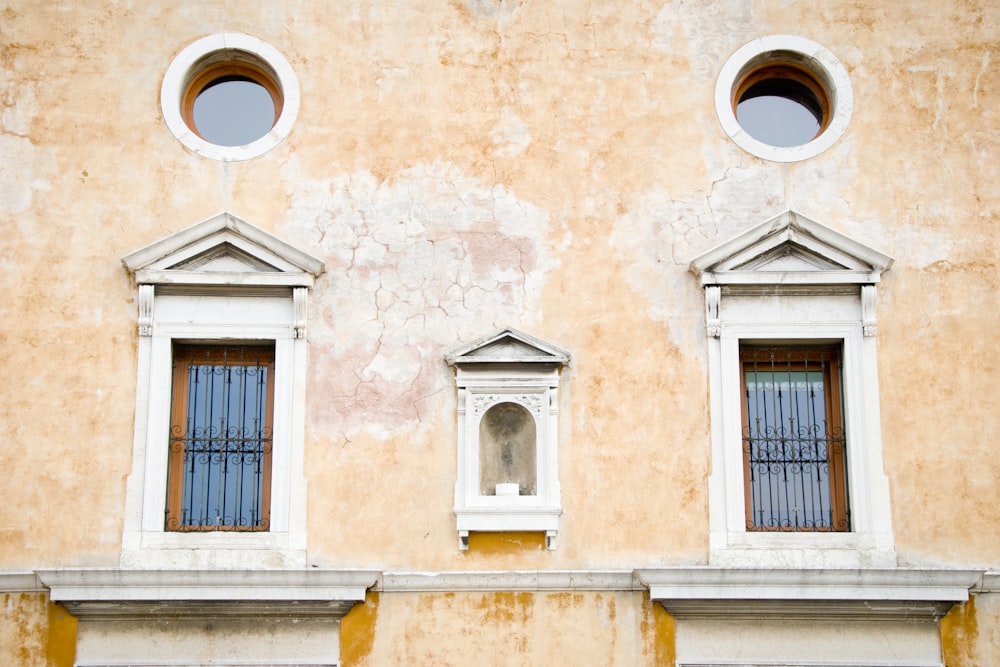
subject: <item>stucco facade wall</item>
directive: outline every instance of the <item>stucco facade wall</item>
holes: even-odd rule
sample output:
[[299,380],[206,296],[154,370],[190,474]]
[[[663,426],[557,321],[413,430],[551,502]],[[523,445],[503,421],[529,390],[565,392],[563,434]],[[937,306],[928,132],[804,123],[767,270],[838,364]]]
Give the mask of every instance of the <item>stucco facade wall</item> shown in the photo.
[[[994,442],[1000,426],[989,390],[1000,381],[1000,271],[998,123],[1000,4],[983,0],[887,2],[454,0],[247,3],[243,2],[0,2],[0,346],[5,382],[0,383],[0,467],[7,481],[0,511],[0,570],[118,566],[135,415],[137,288],[119,261],[124,254],[226,209],[321,259],[327,269],[310,293],[305,459],[309,566],[395,570],[524,570],[651,567],[707,564],[711,459],[704,300],[688,265],[693,257],[790,208],[896,258],[879,287],[878,371],[885,471],[889,479],[895,549],[899,566],[997,568],[1000,559]],[[457,397],[446,351],[504,326],[515,326],[571,351],[560,393],[559,477],[563,510],[557,551],[535,543],[497,547],[491,536],[460,552],[453,518]],[[222,162],[191,154],[166,130],[159,106],[160,86],[171,59],[197,38],[240,31],[266,40],[289,60],[301,86],[302,108],[289,137],[252,161]],[[754,158],[725,137],[713,107],[715,78],[730,53],[753,37],[796,34],[825,45],[847,68],[856,104],[844,138],[814,159],[788,165]],[[601,656],[590,664],[660,664],[645,629],[654,613],[632,592],[571,598],[517,593],[496,603],[531,665],[567,655]],[[463,664],[458,638],[436,645],[441,631],[483,613],[485,595],[383,595],[374,623],[379,639],[343,664]],[[976,598],[980,622],[975,648],[948,648],[949,665],[972,665],[999,650],[991,602]],[[565,612],[594,634],[542,642],[542,628]],[[49,612],[18,598],[13,632],[32,635]],[[480,652],[505,651],[513,639],[469,625],[469,640]],[[40,664],[16,655],[0,641],[3,664]]]
[[639,593],[576,592],[570,593],[498,592],[423,593],[371,594],[366,602],[358,606],[342,621],[342,667],[396,664],[456,665],[487,663],[511,665],[568,664],[672,665],[673,622],[663,609]]

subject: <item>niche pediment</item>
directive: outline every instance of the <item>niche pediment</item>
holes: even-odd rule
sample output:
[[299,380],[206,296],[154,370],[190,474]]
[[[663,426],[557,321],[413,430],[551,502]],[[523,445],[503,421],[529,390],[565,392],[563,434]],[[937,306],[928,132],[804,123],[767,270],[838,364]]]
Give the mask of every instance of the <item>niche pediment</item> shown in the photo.
[[544,363],[563,365],[569,361],[569,353],[551,344],[510,327],[508,327],[459,347],[446,355],[446,361],[450,365],[489,363]]
[[257,227],[226,211],[136,250],[122,258],[122,262],[141,285],[216,285],[309,287],[324,270],[323,262],[301,251]]
[[702,285],[786,285],[871,284],[879,282],[881,274],[892,265],[892,258],[861,243],[793,211],[788,211],[767,221],[697,257],[690,263],[690,270],[700,277]]

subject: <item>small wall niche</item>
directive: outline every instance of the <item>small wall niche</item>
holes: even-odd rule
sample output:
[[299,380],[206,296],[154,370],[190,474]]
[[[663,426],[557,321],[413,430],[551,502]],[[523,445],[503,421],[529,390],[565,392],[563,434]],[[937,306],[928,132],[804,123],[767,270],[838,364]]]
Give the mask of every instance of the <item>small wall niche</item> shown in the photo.
[[455,511],[460,549],[468,550],[469,532],[545,532],[547,548],[554,550],[561,510],[557,469],[558,423],[558,392],[561,368],[569,362],[569,355],[564,350],[514,329],[507,328],[457,348],[446,356],[446,361],[454,367],[458,394],[458,476],[455,493]]
[[479,435],[480,454],[479,469],[481,495],[514,496],[533,496],[536,492],[536,453],[537,431],[534,418],[526,408],[514,402],[501,402],[487,409],[480,422]]

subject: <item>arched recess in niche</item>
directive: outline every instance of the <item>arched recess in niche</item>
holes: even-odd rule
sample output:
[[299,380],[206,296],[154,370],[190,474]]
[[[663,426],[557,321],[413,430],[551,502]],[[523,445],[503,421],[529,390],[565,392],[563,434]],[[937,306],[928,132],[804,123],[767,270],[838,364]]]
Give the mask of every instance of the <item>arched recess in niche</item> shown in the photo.
[[[520,495],[533,496],[536,492],[536,427],[534,418],[525,407],[511,402],[503,402],[490,407],[482,417],[479,428],[480,453],[479,464],[480,495]],[[510,484],[518,484],[515,490]]]

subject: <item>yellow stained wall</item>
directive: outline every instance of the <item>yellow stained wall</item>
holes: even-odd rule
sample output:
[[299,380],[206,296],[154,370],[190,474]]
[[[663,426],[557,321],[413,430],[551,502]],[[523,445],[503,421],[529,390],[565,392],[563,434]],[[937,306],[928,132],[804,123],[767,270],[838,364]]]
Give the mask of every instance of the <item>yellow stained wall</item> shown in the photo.
[[973,667],[996,664],[1000,656],[1000,597],[995,593],[983,593],[971,597],[968,602],[956,606],[941,621],[943,655],[945,667]]
[[660,605],[649,602],[648,595],[638,592],[587,592],[518,592],[370,593],[365,603],[356,606],[341,622],[341,658],[343,667],[361,667],[394,664],[438,666],[488,665],[525,666],[546,664],[587,665],[624,665],[673,667],[673,621]]
[[70,667],[74,664],[77,621],[62,607],[49,601],[46,593],[0,593],[0,664],[16,667]]
[[[309,484],[308,555],[310,565],[414,570],[623,568],[707,562],[708,545],[709,412],[702,296],[686,267],[691,258],[788,207],[896,257],[879,288],[879,383],[885,468],[890,482],[896,548],[900,565],[993,568],[1000,564],[998,422],[989,389],[1000,384],[1000,271],[998,120],[1000,4],[987,0],[885,2],[750,0],[375,1],[230,3],[11,0],[0,8],[0,368],[0,467],[8,481],[0,511],[0,570],[118,565],[127,475],[131,472],[136,369],[136,290],[118,261],[121,255],[226,209],[323,259],[328,269],[311,293],[305,468]],[[455,394],[445,351],[506,324],[522,328],[572,352],[561,397],[559,459],[563,509],[559,550],[458,550],[452,508],[455,477]],[[159,110],[160,82],[171,59],[195,39],[225,30],[264,38],[290,61],[301,86],[302,109],[290,136],[260,158],[229,164],[193,156],[166,129]],[[716,77],[728,55],[750,39],[779,32],[801,35],[825,46],[843,62],[851,78],[856,106],[847,133],[832,149],[806,162],[786,164],[757,160],[724,137],[712,104]],[[479,602],[402,596],[385,603],[399,617],[407,604],[429,604],[449,618],[473,612]],[[996,646],[995,617],[979,598],[979,646]],[[543,618],[554,600],[537,594],[526,608]],[[579,613],[595,624],[603,608],[587,596]]]

